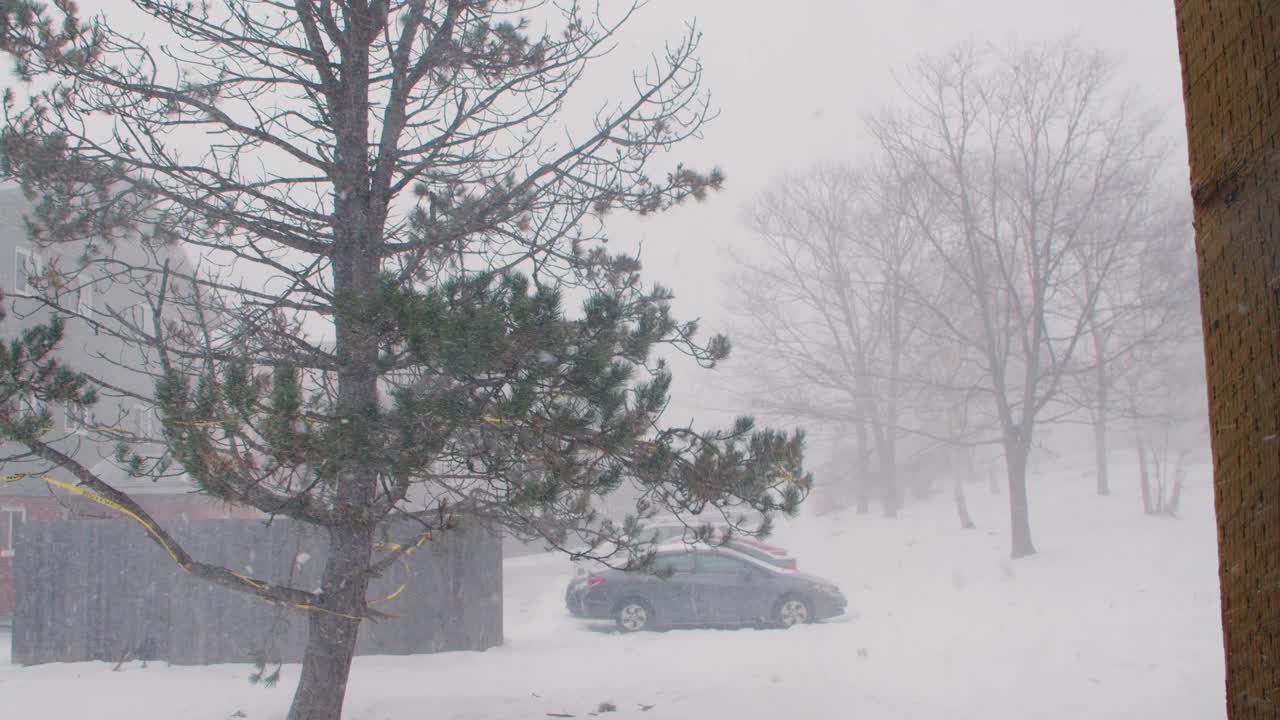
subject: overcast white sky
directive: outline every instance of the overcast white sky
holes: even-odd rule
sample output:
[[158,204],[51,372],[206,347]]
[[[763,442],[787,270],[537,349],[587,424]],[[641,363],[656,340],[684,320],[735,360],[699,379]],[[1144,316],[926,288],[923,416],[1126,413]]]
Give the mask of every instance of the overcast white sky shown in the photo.
[[[823,162],[855,157],[864,150],[859,118],[895,100],[893,73],[923,53],[939,53],[964,40],[1019,41],[1054,40],[1072,34],[1116,57],[1120,84],[1134,85],[1144,100],[1167,110],[1167,134],[1178,143],[1179,160],[1185,163],[1181,85],[1172,2],[1159,0],[794,0],[790,2],[731,2],[727,0],[652,0],[625,31],[617,59],[635,66],[666,38],[677,38],[691,19],[702,29],[705,82],[721,115],[706,129],[705,140],[686,146],[676,154],[694,166],[720,165],[729,177],[725,190],[705,203],[647,220],[613,218],[610,227],[614,242],[627,247],[641,241],[648,276],[676,290],[681,317],[702,316],[707,330],[725,328],[727,298],[722,277],[731,254],[751,253],[752,247],[740,221],[744,206],[773,179]],[[713,378],[678,372],[674,421],[728,403]]]

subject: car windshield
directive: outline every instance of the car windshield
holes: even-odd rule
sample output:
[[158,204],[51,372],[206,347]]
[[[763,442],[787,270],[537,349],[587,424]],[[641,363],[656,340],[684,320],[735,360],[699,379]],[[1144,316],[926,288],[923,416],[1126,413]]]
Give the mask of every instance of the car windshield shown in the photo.
[[700,553],[698,559],[698,572],[708,574],[739,574],[746,570],[747,566],[740,560],[718,553]]

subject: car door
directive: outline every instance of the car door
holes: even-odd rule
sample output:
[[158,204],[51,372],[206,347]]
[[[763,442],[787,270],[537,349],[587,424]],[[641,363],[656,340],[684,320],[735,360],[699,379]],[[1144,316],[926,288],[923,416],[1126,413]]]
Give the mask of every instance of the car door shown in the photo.
[[711,550],[696,552],[696,563],[693,576],[693,601],[699,622],[716,623],[731,623],[748,622],[759,618],[754,597],[758,594],[754,587],[756,572],[746,563],[728,554]]
[[659,622],[674,624],[687,624],[694,621],[694,606],[692,576],[694,564],[692,553],[688,551],[673,551],[659,554],[655,557],[652,574],[645,579],[646,600],[652,604]]

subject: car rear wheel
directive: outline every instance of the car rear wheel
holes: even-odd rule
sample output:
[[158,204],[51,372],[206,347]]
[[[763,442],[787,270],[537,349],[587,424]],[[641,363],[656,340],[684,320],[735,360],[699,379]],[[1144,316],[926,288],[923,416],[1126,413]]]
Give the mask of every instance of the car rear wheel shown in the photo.
[[653,624],[653,611],[647,603],[637,598],[632,598],[620,602],[615,611],[615,619],[618,627],[625,632],[636,632],[650,628]]
[[774,618],[777,625],[783,628],[788,628],[810,622],[813,616],[811,608],[803,598],[792,595],[783,597],[778,603],[775,609]]

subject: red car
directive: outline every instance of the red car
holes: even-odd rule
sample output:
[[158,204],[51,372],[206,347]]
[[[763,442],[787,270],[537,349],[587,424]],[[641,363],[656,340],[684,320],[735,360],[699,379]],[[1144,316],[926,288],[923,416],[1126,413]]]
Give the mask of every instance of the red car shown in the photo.
[[[745,535],[732,534],[727,546],[754,558],[786,570],[796,570],[798,566],[797,561],[786,549],[765,543]],[[684,540],[692,543],[695,536],[696,521],[687,524],[680,521],[665,521],[645,525],[639,535],[646,540],[655,544],[665,544]],[[721,540],[730,529],[726,524],[711,524],[713,531],[713,541]]]

